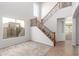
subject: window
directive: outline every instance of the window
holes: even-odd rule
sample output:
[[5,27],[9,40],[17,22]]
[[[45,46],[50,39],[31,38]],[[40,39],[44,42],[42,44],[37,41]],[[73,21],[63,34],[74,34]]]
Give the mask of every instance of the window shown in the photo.
[[4,17],[2,18],[3,22],[3,37],[4,39],[9,38],[15,37],[24,36],[25,34],[24,21],[25,20],[19,20],[6,17]]

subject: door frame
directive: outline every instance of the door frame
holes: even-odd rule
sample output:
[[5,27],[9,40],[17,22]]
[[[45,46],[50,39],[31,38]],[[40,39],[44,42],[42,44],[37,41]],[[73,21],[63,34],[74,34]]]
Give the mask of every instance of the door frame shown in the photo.
[[[65,34],[64,34],[64,21],[65,21],[65,18],[57,18],[57,41],[65,41],[65,36],[64,36]],[[61,23],[61,25],[60,24],[58,24],[59,21]],[[58,31],[60,30],[61,32],[60,34]],[[59,26],[61,26],[61,28]],[[62,28],[62,29],[61,29]],[[61,39],[60,39],[61,38]]]

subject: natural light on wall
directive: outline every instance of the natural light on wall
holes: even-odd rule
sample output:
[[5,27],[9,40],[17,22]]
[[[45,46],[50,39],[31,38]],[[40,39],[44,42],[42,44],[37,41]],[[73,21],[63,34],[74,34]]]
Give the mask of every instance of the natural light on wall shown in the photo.
[[36,17],[40,16],[39,15],[39,8],[37,3],[34,3],[33,6],[33,11],[34,11],[33,15]]
[[15,22],[15,19],[10,18],[6,17],[2,17],[3,23],[14,22]]
[[20,23],[21,26],[24,27],[24,20],[18,20],[6,17],[1,18],[3,19],[3,25],[4,23],[13,22]]
[[20,23],[21,27],[24,27],[24,21],[22,20],[16,20],[16,23]]

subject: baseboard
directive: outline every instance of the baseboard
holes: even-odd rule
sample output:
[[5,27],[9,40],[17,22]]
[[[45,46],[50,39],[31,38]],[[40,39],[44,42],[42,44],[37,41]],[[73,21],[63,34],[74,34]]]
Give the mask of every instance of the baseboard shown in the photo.
[[64,42],[66,40],[56,40],[56,42],[62,42],[63,41]]

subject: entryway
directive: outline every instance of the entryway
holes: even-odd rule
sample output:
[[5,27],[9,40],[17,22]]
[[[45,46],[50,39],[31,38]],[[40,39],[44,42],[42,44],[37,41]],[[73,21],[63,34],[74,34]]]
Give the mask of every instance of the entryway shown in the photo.
[[57,40],[60,41],[66,41],[67,40],[71,42],[72,45],[72,17],[68,17],[66,18],[58,18],[57,21]]

